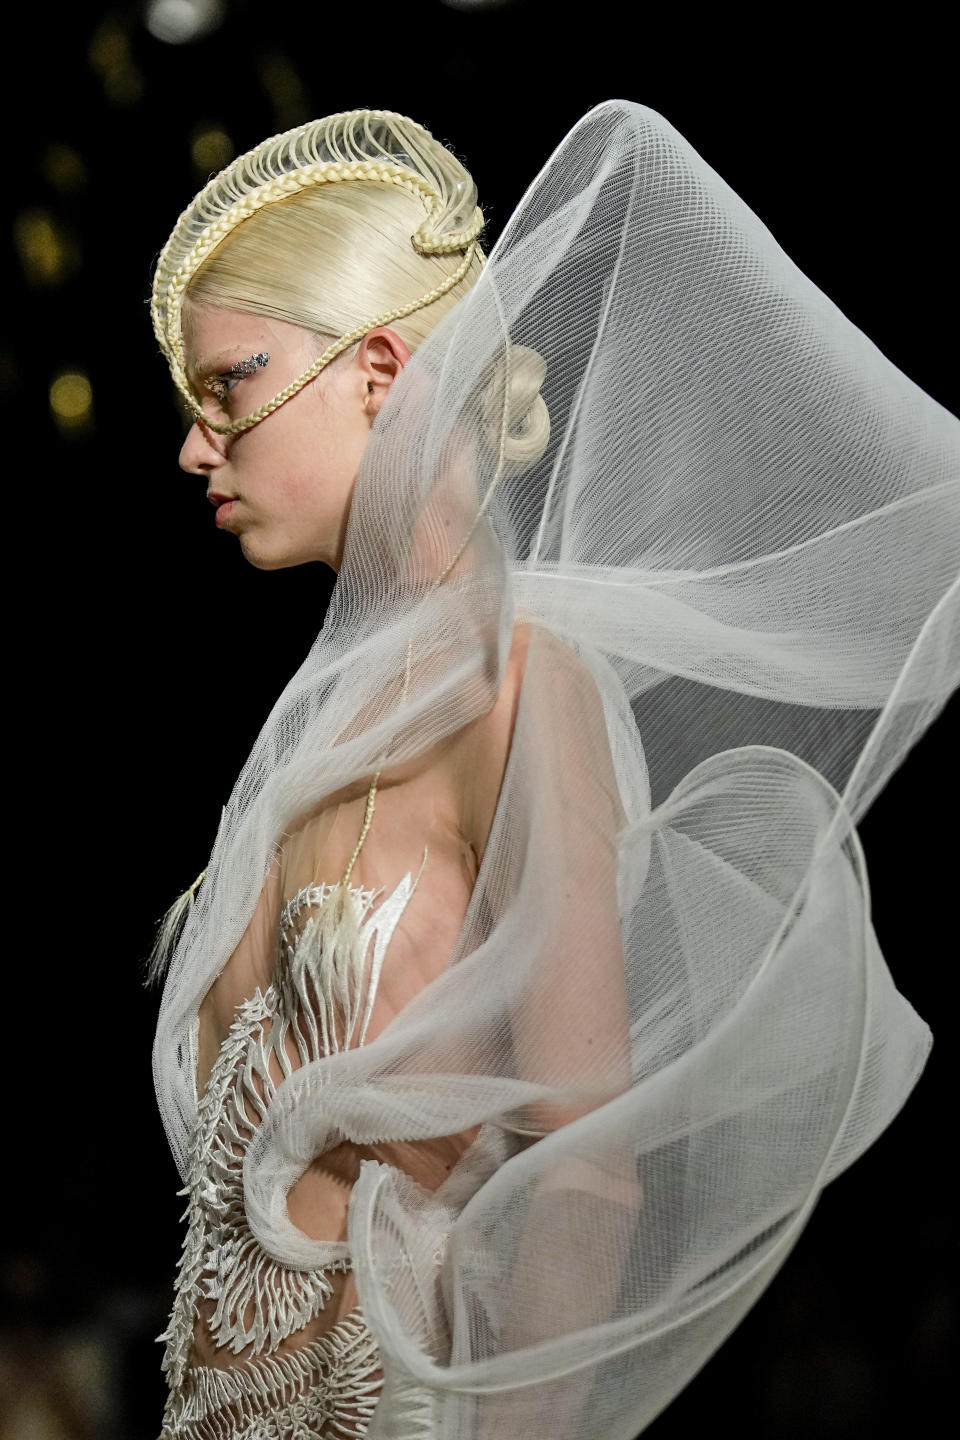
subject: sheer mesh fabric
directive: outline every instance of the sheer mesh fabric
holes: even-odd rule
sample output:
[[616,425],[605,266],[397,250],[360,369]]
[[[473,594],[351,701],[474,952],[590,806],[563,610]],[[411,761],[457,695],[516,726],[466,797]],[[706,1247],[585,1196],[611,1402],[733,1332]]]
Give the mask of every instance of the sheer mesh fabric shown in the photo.
[[[416,942],[387,949],[380,984],[410,982],[362,1045],[311,1051],[278,1085],[242,1157],[242,1215],[257,1246],[281,1267],[320,1274],[332,1243],[294,1223],[296,1185],[317,1159],[347,1140],[360,1158],[346,1207],[346,1248],[363,1321],[378,1349],[382,1384],[368,1436],[631,1438],[663,1409],[748,1309],[790,1252],[823,1186],[868,1147],[901,1107],[926,1060],[930,1032],[896,989],[870,923],[869,882],[855,825],[960,679],[960,429],[798,270],[757,217],[659,114],[618,100],[588,113],[530,187],[477,284],[415,353],[377,420],[354,492],[342,568],[316,643],[276,703],[226,805],[208,868],[170,964],[154,1046],[157,1097],[185,1182],[198,1123],[196,1014],[213,983],[247,953],[250,980],[270,975],[280,909],[271,892],[288,837],[345,790],[384,775],[358,881],[386,892],[426,864],[394,940],[419,912]],[[418,759],[464,742],[497,706],[519,631],[529,637],[503,762],[463,771],[464,801],[489,818],[477,868],[457,901],[430,885],[434,855],[428,809],[412,800]],[[543,357],[551,442],[533,467],[506,462],[489,443],[489,385],[509,341]],[[447,1177],[416,1178],[420,1148],[452,1137]],[[446,580],[432,585],[469,532],[469,544]]]

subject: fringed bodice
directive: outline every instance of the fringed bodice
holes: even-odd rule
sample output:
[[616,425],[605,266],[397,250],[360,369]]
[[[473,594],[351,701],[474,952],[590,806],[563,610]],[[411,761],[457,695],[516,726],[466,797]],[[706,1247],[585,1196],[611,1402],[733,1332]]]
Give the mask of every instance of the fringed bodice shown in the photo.
[[[336,1277],[351,1269],[346,1240],[331,1238],[322,1267],[302,1270],[277,1262],[260,1247],[246,1222],[242,1161],[284,1078],[300,1065],[364,1043],[389,940],[417,883],[408,872],[387,899],[372,909],[380,891],[358,887],[309,886],[297,893],[283,908],[279,925],[276,974],[271,984],[239,1003],[200,1100],[186,1198],[188,1227],[177,1274],[174,1306],[166,1332],[163,1367],[170,1385],[161,1440],[290,1440],[323,1436],[351,1440],[364,1434],[380,1393],[382,1376],[377,1348],[358,1307],[320,1332],[315,1323],[334,1294]],[[198,1330],[202,1328],[202,1353],[218,1353],[218,1364],[198,1364]]]

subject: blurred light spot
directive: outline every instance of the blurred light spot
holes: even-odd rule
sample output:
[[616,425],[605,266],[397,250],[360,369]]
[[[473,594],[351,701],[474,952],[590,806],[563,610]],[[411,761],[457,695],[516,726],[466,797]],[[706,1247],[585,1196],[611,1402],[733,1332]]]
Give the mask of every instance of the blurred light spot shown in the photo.
[[223,19],[224,7],[222,0],[150,0],[145,17],[146,28],[156,38],[166,43],[177,44],[189,43],[208,34],[218,26]]
[[80,251],[76,243],[57,219],[47,210],[38,208],[25,211],[16,217],[14,224],[14,241],[26,279],[29,283],[39,285],[56,285],[61,283],[80,266]]
[[98,74],[103,75],[129,61],[130,57],[128,36],[125,27],[114,17],[107,17],[99,25],[92,36],[88,50],[89,63]]
[[100,76],[106,98],[112,103],[120,105],[132,104],[141,98],[144,86],[143,77],[131,58],[129,36],[126,22],[115,16],[107,16],[95,30],[88,49],[88,59],[91,66]]
[[260,66],[260,79],[262,87],[273,107],[277,126],[280,131],[292,128],[310,119],[308,99],[302,82],[290,60],[283,54],[276,53],[265,58]]
[[64,1338],[58,1347],[57,1368],[65,1383],[65,1388],[86,1417],[98,1421],[103,1425],[108,1424],[115,1409],[117,1397],[110,1392],[114,1389],[111,1357],[99,1336],[81,1332]]
[[131,64],[111,72],[104,80],[104,89],[106,97],[110,102],[119,105],[133,104],[141,98],[144,87],[142,75],[136,67]]
[[90,429],[92,425],[92,388],[86,375],[79,371],[63,371],[55,378],[50,387],[49,400],[53,418],[61,432],[73,434]]
[[229,135],[220,125],[205,125],[196,128],[191,135],[190,145],[192,162],[196,170],[204,175],[221,170],[230,162],[234,155],[234,147]]
[[44,151],[41,162],[42,172],[47,182],[54,188],[64,193],[72,194],[83,188],[87,180],[86,166],[80,154],[70,146],[60,143],[51,143]]

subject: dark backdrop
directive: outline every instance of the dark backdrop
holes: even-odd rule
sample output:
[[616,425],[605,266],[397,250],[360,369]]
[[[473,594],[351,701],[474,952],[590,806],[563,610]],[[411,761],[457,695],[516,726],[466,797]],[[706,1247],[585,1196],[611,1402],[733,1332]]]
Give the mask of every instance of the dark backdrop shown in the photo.
[[[327,6],[237,0],[205,39],[166,44],[147,32],[142,6],[27,7],[7,24],[7,125],[17,178],[5,233],[6,335],[0,348],[0,388],[7,403],[5,507],[12,588],[6,635],[17,666],[9,710],[17,731],[10,879],[23,879],[7,981],[12,1131],[5,1146],[13,1207],[3,1236],[0,1389],[8,1388],[7,1437],[17,1405],[46,1411],[31,1434],[151,1439],[162,1407],[159,1346],[181,1239],[179,1185],[156,1110],[149,1063],[157,996],[140,988],[140,968],[162,911],[205,865],[223,803],[271,704],[313,639],[334,578],[319,566],[264,574],[247,567],[232,537],[215,531],[203,484],[176,468],[181,428],[146,312],[151,266],[177,215],[210,172],[266,135],[310,117],[359,106],[403,110],[454,145],[475,174],[493,240],[536,171],[585,109],[619,95],[659,110],[753,208],[800,267],[921,387],[954,412],[954,233],[946,212],[956,158],[946,40],[917,10],[899,13],[896,32],[846,37],[829,14],[676,10],[655,26],[646,8],[606,3],[567,7],[530,0],[478,9],[433,1]],[[732,1338],[647,1434],[668,1440],[729,1423],[742,1439],[937,1434],[957,1320],[944,1137],[952,1016],[946,1002],[956,858],[956,701],[909,756],[861,825],[873,889],[873,924],[898,985],[938,1034],[933,1057],[905,1110],[863,1160],[828,1189],[786,1267]],[[88,377],[91,405],[72,422],[50,410],[50,386],[64,371]]]

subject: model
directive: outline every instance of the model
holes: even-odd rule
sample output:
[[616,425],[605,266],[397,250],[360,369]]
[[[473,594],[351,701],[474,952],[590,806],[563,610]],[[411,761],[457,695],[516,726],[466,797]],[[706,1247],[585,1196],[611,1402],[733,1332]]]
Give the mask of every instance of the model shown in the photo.
[[320,561],[338,574],[315,644],[275,705],[225,807],[207,870],[166,916],[152,960],[165,982],[154,1053],[158,1099],[187,1197],[187,1233],[166,1342],[164,1440],[367,1436],[382,1440],[632,1440],[696,1372],[781,1266],[825,1184],[869,1146],[905,1100],[928,1054],[929,1030],[895,989],[874,935],[857,821],[959,682],[960,424],[883,356],[791,262],[762,223],[660,114],[614,100],[585,115],[534,181],[488,259],[473,180],[453,154],[406,117],[367,109],[328,117],[262,143],[209,182],[180,218],[156,266],[152,310],[156,334],[193,423],[180,455],[251,564],[265,570]]

